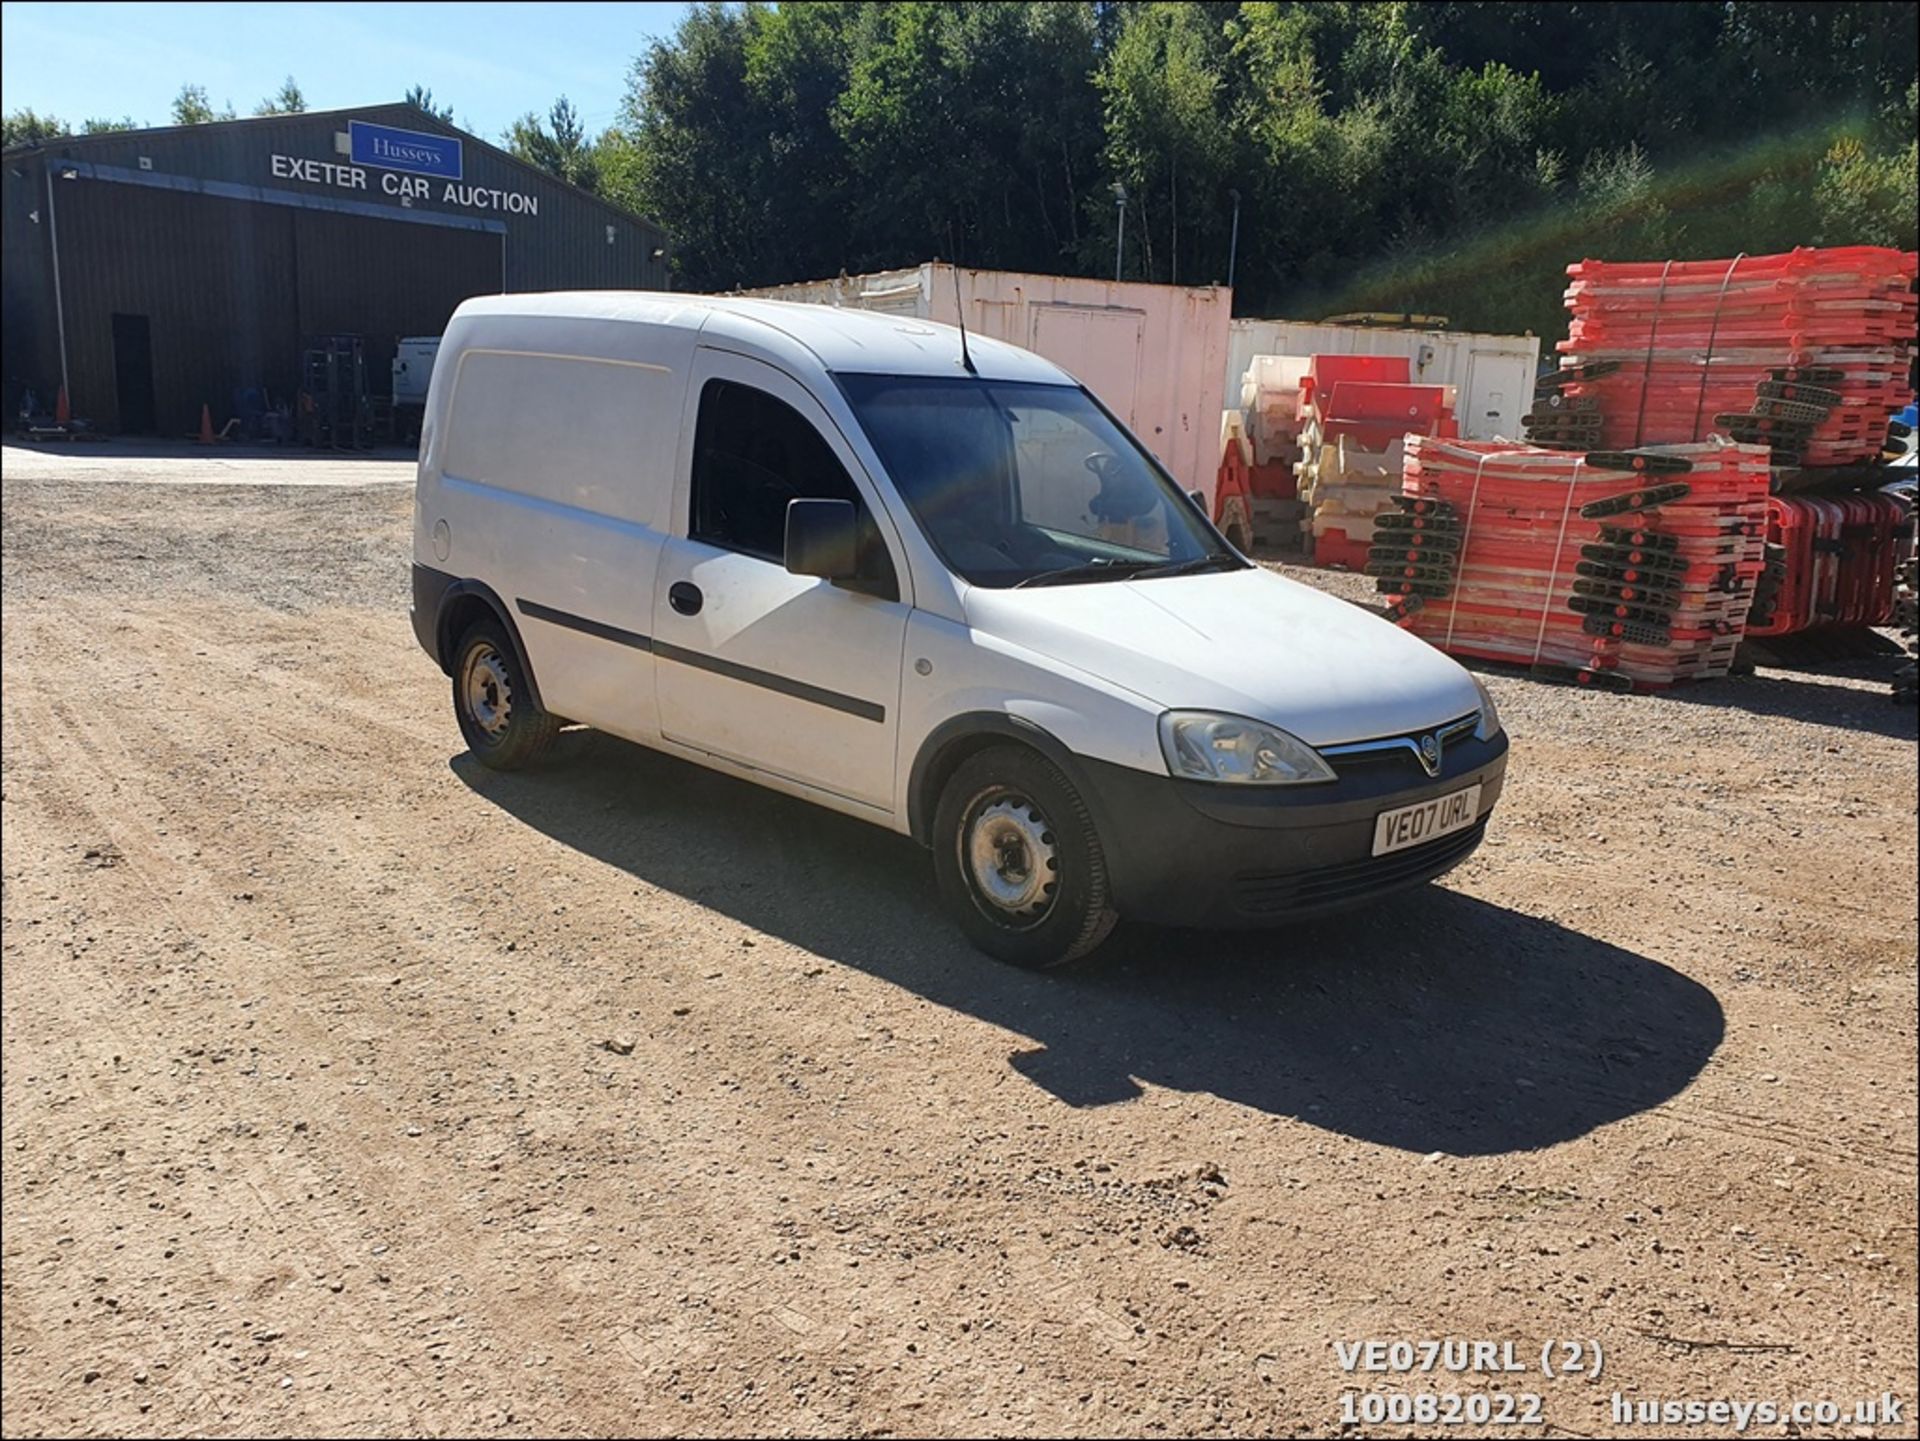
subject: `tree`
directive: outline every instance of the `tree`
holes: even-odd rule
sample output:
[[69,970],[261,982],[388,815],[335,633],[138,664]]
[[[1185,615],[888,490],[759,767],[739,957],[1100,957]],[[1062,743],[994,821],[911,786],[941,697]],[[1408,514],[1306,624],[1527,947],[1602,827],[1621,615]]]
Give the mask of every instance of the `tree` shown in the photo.
[[[602,194],[660,220],[674,238],[675,270],[696,288],[732,288],[908,265],[938,254],[967,264],[1088,274],[1111,273],[1117,214],[1110,187],[1125,185],[1128,275],[1190,284],[1225,278],[1233,199],[1242,195],[1236,310],[1299,317],[1373,308],[1449,314],[1460,327],[1559,330],[1565,265],[1576,258],[1700,258],[1818,243],[1914,244],[1916,5],[1856,1],[1691,0],[1636,6],[1441,0],[1360,2],[972,0],[826,4],[699,4],[634,62],[617,123],[590,146]],[[523,117],[517,147],[551,169],[566,149],[553,118]]]
[[[1098,180],[1099,97],[1092,80],[1098,60],[1093,12],[1087,6],[987,2],[961,5],[909,4],[854,8],[835,59],[846,85],[830,113],[847,160],[829,151],[815,159],[817,204],[857,220],[850,260],[864,266],[943,254],[960,263],[1019,269],[1077,267],[1084,195]],[[816,66],[816,83],[824,83],[830,71]],[[805,94],[793,111],[804,122]]]
[[727,288],[770,278],[761,260],[783,193],[767,172],[767,130],[745,83],[749,12],[708,1],[687,12],[670,40],[658,41],[633,66],[619,126],[626,139],[616,148],[607,178],[612,195],[634,208],[659,217],[675,240],[675,265],[697,289]]
[[230,103],[223,111],[216,112],[211,105],[205,87],[194,84],[185,84],[171,105],[172,124],[183,126],[235,119],[236,115]]
[[452,124],[454,115],[453,106],[440,107],[435,105],[432,90],[416,84],[408,89],[404,98],[405,103],[412,105],[444,123]]
[[304,113],[308,108],[306,98],[292,75],[288,75],[280,88],[274,95],[262,100],[253,113],[257,116],[290,115]]
[[569,99],[562,94],[551,107],[546,124],[531,111],[514,121],[505,137],[505,146],[511,153],[562,180],[596,194],[600,188],[597,145],[586,138],[584,129]]
[[[4,119],[4,144],[8,146],[63,137],[76,133],[67,123],[50,115],[40,115],[30,109],[23,108],[7,114]],[[119,118],[91,117],[83,122],[77,133],[88,135],[136,130],[143,126],[130,117]]]
[[1920,144],[1915,138],[1920,132],[1920,87],[1910,82],[1902,104],[1886,107],[1893,124],[1885,127],[1883,146],[1876,148],[1860,135],[1841,135],[1823,156],[1815,184],[1815,199],[1820,213],[1820,240],[1827,244],[1874,244],[1913,250],[1920,230]]
[[1216,7],[1155,1],[1133,10],[1100,68],[1098,83],[1105,104],[1106,167],[1125,188],[1137,243],[1129,272],[1139,278],[1180,283],[1182,232],[1188,242],[1188,282],[1195,280],[1195,245],[1205,248],[1213,279],[1225,273],[1221,204],[1231,179],[1229,121],[1223,107],[1229,41]]
[[72,130],[65,122],[51,115],[42,115],[29,108],[22,108],[7,113],[0,125],[5,146],[43,141],[68,135]]

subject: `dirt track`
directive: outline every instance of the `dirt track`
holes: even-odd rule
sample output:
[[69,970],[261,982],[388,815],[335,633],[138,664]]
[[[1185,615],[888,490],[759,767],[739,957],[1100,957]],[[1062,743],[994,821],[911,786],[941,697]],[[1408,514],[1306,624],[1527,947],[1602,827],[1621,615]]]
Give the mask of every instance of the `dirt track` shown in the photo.
[[[4,491],[4,1433],[1329,1433],[1343,1390],[1540,1391],[1551,1434],[1614,1435],[1609,1395],[1713,1399],[1916,1395],[1915,723],[1873,683],[1770,673],[1657,698],[1581,694],[1495,676],[1516,759],[1488,845],[1442,887],[1273,937],[1122,931],[1100,970],[1041,979],[984,962],[939,917],[925,855],[901,839],[582,731],[537,773],[498,777],[465,758],[438,674],[405,620],[407,489],[120,485],[23,478],[10,449]],[[1599,1339],[1603,1378],[1347,1376],[1335,1340]]]

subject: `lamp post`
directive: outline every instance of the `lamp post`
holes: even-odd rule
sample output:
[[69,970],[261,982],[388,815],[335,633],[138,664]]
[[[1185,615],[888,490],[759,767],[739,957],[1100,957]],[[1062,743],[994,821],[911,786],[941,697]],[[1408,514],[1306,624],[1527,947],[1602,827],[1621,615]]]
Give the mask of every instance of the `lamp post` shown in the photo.
[[1111,188],[1117,204],[1116,251],[1114,279],[1117,283],[1121,278],[1127,193],[1123,183],[1115,182]]
[[1233,287],[1237,261],[1237,246],[1241,201],[1241,194],[1236,188],[1229,191],[1233,204],[1230,245],[1229,267],[1227,274],[1227,286],[1230,291]]

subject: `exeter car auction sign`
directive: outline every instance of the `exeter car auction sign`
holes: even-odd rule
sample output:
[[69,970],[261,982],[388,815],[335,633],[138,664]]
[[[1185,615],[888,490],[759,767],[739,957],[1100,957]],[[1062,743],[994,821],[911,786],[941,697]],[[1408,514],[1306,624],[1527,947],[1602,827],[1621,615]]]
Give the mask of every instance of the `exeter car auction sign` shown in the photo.
[[459,139],[351,120],[348,125],[352,160],[357,164],[430,176],[456,181],[463,179],[462,143]]
[[539,198],[531,194],[463,182],[463,148],[461,139],[350,120],[344,143],[336,136],[336,149],[353,163],[276,154],[270,158],[273,177],[360,191],[371,191],[369,170],[377,170],[379,190],[408,207],[418,201],[531,216],[539,214]]

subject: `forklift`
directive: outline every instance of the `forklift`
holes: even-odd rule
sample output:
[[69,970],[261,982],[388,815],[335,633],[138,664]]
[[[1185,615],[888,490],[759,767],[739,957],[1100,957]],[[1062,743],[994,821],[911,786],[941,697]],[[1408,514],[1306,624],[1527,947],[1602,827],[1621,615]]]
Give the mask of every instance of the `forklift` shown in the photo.
[[352,451],[371,447],[376,433],[375,405],[369,389],[363,340],[361,336],[336,334],[309,337],[303,351],[298,412],[299,436],[310,447]]

